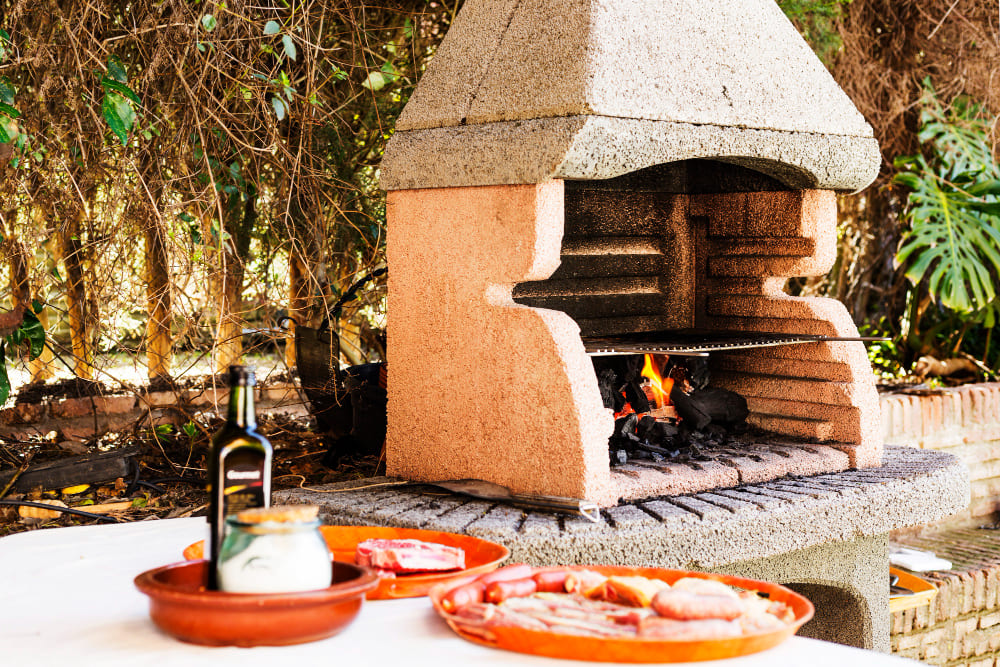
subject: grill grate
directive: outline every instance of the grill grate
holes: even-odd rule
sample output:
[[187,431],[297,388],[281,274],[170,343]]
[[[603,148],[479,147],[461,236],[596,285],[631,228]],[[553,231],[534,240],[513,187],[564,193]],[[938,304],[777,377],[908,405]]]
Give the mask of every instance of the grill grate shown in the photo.
[[820,335],[751,332],[682,330],[670,330],[618,336],[583,337],[585,350],[589,356],[605,356],[625,354],[644,354],[648,353],[689,356],[707,356],[712,352],[822,342],[862,342],[888,340],[884,337],[840,337]]

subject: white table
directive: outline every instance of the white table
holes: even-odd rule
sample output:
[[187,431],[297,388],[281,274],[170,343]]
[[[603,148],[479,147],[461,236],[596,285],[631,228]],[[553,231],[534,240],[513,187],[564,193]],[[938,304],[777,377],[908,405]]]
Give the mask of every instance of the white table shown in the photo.
[[[142,571],[180,560],[183,547],[206,536],[206,520],[192,518],[82,527],[43,529],[0,538],[0,664],[13,666],[58,666],[167,665],[216,667],[226,665],[361,667],[387,665],[420,667],[512,665],[550,667],[583,663],[542,658],[482,647],[458,638],[434,612],[426,598],[365,602],[356,621],[342,633],[322,641],[288,647],[216,648],[185,644],[159,632],[149,619],[147,598],[133,587],[133,578]],[[878,653],[795,636],[779,646],[755,655],[697,664],[707,667],[860,666],[901,667],[918,663]]]

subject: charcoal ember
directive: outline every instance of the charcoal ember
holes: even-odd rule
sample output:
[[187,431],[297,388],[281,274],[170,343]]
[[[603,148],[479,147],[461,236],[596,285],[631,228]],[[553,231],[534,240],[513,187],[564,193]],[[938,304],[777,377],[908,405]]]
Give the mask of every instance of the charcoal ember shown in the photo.
[[631,355],[619,357],[621,361],[620,374],[623,382],[630,383],[641,384],[642,380],[641,372],[645,362],[645,356],[641,355]]
[[653,427],[649,438],[650,442],[657,443],[664,446],[675,442],[680,434],[680,430],[677,425],[670,423],[661,421],[657,421]]
[[637,424],[639,420],[637,415],[633,413],[620,418],[615,421],[614,435],[618,437],[627,438],[630,436],[634,437]]
[[639,419],[635,429],[636,435],[642,440],[650,442],[657,442],[659,438],[659,434],[657,428],[658,421],[650,415],[646,415]]
[[619,464],[623,464],[627,463],[628,459],[627,451],[624,449],[619,449],[615,451],[615,461]]
[[683,360],[683,365],[687,379],[695,390],[702,390],[709,386],[710,375],[708,358],[700,357],[689,357]]
[[618,374],[611,368],[604,368],[597,373],[598,384],[602,399],[605,408],[612,409],[617,412],[624,406],[624,398],[618,388]]
[[623,388],[619,387],[612,395],[614,412],[617,413],[623,411],[627,403]]
[[734,392],[716,387],[709,387],[687,394],[675,384],[671,391],[670,397],[678,414],[684,422],[697,431],[702,431],[712,422],[728,425],[743,422],[749,414],[746,399]]
[[635,412],[640,413],[648,412],[652,407],[646,394],[642,387],[641,383],[637,381],[629,381],[624,388],[625,398],[632,407]]

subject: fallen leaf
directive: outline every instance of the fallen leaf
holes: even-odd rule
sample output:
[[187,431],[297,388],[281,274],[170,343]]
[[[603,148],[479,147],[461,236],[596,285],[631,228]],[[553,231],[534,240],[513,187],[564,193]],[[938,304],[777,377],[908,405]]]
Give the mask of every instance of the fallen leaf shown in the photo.
[[[58,518],[62,513],[56,509],[50,510],[36,507],[26,506],[19,506],[18,513],[23,523],[31,525],[39,523],[48,520]],[[48,505],[55,507],[68,507],[65,503],[59,500],[38,500],[37,503]]]

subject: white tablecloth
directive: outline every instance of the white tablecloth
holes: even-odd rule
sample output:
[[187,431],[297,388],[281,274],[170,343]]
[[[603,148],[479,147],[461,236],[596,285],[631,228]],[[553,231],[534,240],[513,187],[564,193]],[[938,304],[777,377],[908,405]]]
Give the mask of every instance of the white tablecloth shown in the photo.
[[[175,519],[123,524],[37,530],[0,538],[0,665],[15,667],[40,666],[200,666],[238,665],[351,667],[358,666],[443,667],[455,665],[517,665],[543,667],[578,664],[482,647],[458,638],[434,612],[426,598],[365,602],[356,621],[341,633],[326,640],[288,647],[212,648],[181,643],[158,631],[148,618],[148,599],[134,588],[133,578],[142,571],[182,559],[181,552],[186,545],[205,537],[208,528],[204,519]],[[867,665],[897,667],[915,663],[891,656],[795,636],[779,646],[759,654],[699,664],[708,667],[834,667]]]

